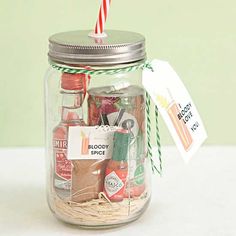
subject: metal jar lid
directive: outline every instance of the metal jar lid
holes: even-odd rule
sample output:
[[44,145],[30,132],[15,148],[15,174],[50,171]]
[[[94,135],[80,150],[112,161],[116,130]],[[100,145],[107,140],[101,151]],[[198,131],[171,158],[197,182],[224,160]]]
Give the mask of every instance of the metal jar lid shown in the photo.
[[90,31],[86,30],[82,30],[78,31],[74,31],[58,33],[53,35],[49,39],[49,51],[48,55],[50,60],[60,63],[64,64],[85,65],[113,65],[125,63],[130,63],[138,61],[145,59],[146,55],[145,48],[145,38],[140,34],[132,32],[126,31],[108,30],[106,31],[107,37],[100,38],[96,38],[89,36]]

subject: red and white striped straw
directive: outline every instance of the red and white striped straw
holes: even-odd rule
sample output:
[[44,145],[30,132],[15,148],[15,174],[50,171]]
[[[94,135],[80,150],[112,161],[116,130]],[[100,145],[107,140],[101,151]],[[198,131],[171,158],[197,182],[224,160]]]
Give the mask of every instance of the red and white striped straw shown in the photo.
[[102,0],[101,7],[100,5],[99,15],[96,23],[95,30],[95,34],[102,34],[104,31],[104,27],[108,14],[111,1],[112,0]]

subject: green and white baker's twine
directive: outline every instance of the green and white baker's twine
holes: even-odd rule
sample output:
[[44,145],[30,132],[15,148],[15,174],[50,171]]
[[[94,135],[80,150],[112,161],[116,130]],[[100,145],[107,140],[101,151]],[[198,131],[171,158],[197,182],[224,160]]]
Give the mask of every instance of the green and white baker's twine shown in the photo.
[[49,61],[50,65],[54,68],[60,71],[65,73],[76,74],[80,74],[80,73],[89,75],[93,76],[100,75],[112,75],[116,74],[121,73],[133,72],[137,70],[147,68],[151,69],[152,68],[149,62],[147,61],[138,65],[135,65],[122,68],[106,69],[96,70],[89,68],[72,68],[60,66],[56,64],[51,61]]
[[[122,73],[133,72],[137,70],[147,68],[151,70],[153,70],[151,64],[147,61],[138,65],[135,65],[122,68],[108,69],[95,70],[90,68],[72,68],[60,66],[56,64],[51,61],[49,61],[50,65],[57,70],[62,72],[65,73],[76,74],[80,74],[80,73],[89,75],[93,76],[100,75],[113,75],[118,73]],[[150,111],[150,107],[151,103],[149,94],[146,91],[146,104],[147,126],[147,145],[148,157],[149,157],[151,161],[152,171],[154,172],[158,172],[161,176],[162,170],[161,148],[160,141],[160,139],[158,123],[158,109],[155,105],[155,110],[156,132],[156,142],[158,150],[159,166],[159,170],[156,166],[152,158],[153,156],[152,152],[151,137],[151,126]]]
[[146,94],[146,107],[147,125],[147,139],[148,155],[149,159],[150,157],[152,170],[154,172],[158,172],[161,176],[162,172],[162,167],[161,150],[160,139],[158,121],[158,109],[156,105],[155,107],[155,112],[156,130],[156,142],[158,150],[159,166],[159,170],[156,166],[152,158],[153,154],[152,154],[151,135],[151,124],[150,113],[150,109],[151,101],[150,96],[147,91]]
[[158,121],[159,111],[158,113],[158,108],[155,104],[155,115],[156,131],[156,142],[158,150],[159,166],[159,173],[161,176],[162,172],[162,166],[161,151],[160,136]]

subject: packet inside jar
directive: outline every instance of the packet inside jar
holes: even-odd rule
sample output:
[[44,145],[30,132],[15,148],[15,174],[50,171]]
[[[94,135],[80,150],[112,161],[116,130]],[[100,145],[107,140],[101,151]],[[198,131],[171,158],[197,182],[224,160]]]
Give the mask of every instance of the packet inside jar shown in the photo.
[[71,196],[71,200],[75,202],[82,202],[87,201],[98,198],[98,194],[103,191],[103,183],[105,172],[106,165],[108,161],[109,160],[76,160],[71,162],[73,166],[72,173],[72,181]]
[[87,201],[98,198],[98,194],[103,191],[103,185],[104,181],[105,169],[107,165],[108,160],[111,158],[113,145],[113,135],[117,127],[80,126],[73,126],[69,127],[68,140],[68,144],[67,157],[72,163],[72,177],[71,196],[71,200],[75,202],[82,202]]

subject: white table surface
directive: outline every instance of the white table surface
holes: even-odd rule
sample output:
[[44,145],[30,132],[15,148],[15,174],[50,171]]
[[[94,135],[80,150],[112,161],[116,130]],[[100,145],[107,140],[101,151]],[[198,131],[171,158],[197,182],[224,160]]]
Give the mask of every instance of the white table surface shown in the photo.
[[236,147],[219,147],[202,147],[188,165],[185,164],[174,147],[167,147],[163,148],[164,172],[162,178],[155,176],[153,178],[153,191],[151,204],[143,216],[138,220],[126,226],[114,229],[94,231],[90,230],[83,230],[62,223],[55,219],[49,210],[46,202],[45,193],[45,173],[44,150],[39,148],[0,149],[0,231],[0,235],[7,236],[15,235],[20,236],[34,235],[51,236],[58,235],[62,236],[79,235],[128,235],[136,236],[140,235],[171,236],[236,236]]

